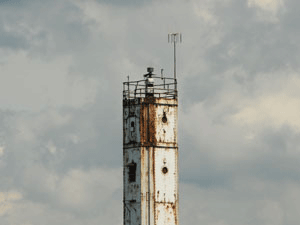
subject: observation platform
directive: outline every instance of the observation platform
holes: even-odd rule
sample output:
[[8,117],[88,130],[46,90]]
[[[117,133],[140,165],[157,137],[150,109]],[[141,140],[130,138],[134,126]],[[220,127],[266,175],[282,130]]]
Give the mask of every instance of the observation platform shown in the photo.
[[156,74],[153,74],[153,68],[150,67],[146,69],[148,73],[144,75],[144,79],[143,80],[123,82],[123,100],[130,100],[138,98],[145,98],[149,97],[158,98],[173,99],[177,99],[177,80],[174,78],[167,77],[161,76],[156,76]]

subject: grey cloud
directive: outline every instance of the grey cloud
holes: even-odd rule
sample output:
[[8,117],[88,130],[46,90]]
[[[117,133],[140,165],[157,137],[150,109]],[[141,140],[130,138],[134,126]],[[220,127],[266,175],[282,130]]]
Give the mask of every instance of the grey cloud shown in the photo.
[[[188,97],[184,97],[188,101],[202,101],[206,99],[210,99],[215,96],[224,84],[224,74],[234,68],[240,68],[244,71],[243,78],[236,76],[237,82],[243,82],[244,88],[251,88],[251,84],[256,77],[266,73],[272,73],[277,70],[292,69],[299,72],[299,67],[297,59],[299,58],[299,41],[294,41],[299,39],[297,19],[298,14],[295,10],[299,2],[292,0],[285,2],[285,8],[278,13],[278,21],[273,23],[266,21],[257,20],[256,8],[248,8],[246,1],[232,1],[225,7],[216,5],[212,10],[218,21],[218,26],[211,26],[211,30],[218,29],[218,33],[220,42],[212,46],[202,48],[196,59],[200,65],[205,64],[205,68],[199,66],[197,70],[191,71],[191,76],[186,79],[182,85]],[[211,32],[204,29],[203,32]]]
[[[298,44],[297,25],[292,23],[296,15],[296,1],[288,1],[286,7],[291,11],[279,15],[279,21],[276,25],[256,20],[254,8],[247,8],[246,2],[234,1],[225,6],[216,6],[214,13],[220,24],[211,26],[195,19],[191,9],[177,3],[186,14],[186,18],[180,20],[182,24],[187,24],[187,31],[194,38],[188,39],[191,44],[200,42],[200,46],[187,44],[190,51],[184,52],[184,42],[180,50],[183,65],[180,69],[184,76],[180,76],[180,154],[181,208],[183,224],[274,224],[267,219],[260,218],[259,211],[277,212],[277,206],[287,212],[289,208],[282,202],[289,190],[284,187],[294,183],[296,190],[299,178],[297,164],[299,157],[297,152],[299,144],[297,139],[298,133],[288,127],[283,127],[275,132],[273,128],[264,129],[251,141],[243,139],[243,130],[237,126],[233,126],[228,119],[235,109],[231,106],[222,106],[222,93],[228,91],[233,83],[243,90],[247,88],[246,97],[250,97],[256,89],[251,81],[262,72],[267,73],[281,69],[288,65],[297,70],[296,64]],[[124,32],[110,33],[106,36],[95,32],[79,19],[71,22],[65,18],[71,15],[82,15],[80,9],[71,5],[64,5],[55,13],[48,13],[42,8],[38,14],[42,19],[35,26],[45,25],[45,29],[36,38],[49,45],[44,48],[40,46],[30,47],[24,44],[31,56],[44,58],[51,57],[55,58],[58,54],[71,54],[73,62],[68,75],[84,78],[91,77],[101,81],[95,102],[79,108],[58,108],[52,109],[60,116],[70,115],[68,122],[55,124],[55,120],[47,114],[48,108],[38,112],[0,112],[1,135],[7,149],[0,162],[1,172],[0,190],[15,188],[24,192],[24,212],[18,209],[0,219],[1,224],[11,224],[15,217],[29,219],[31,223],[38,223],[85,224],[98,224],[103,221],[107,224],[118,224],[122,220],[121,184],[116,184],[109,200],[101,200],[103,194],[95,192],[94,208],[88,208],[79,212],[82,206],[78,207],[59,202],[59,191],[52,192],[43,188],[44,182],[38,182],[39,178],[54,174],[60,178],[71,176],[70,171],[77,169],[88,177],[90,171],[102,168],[104,173],[108,173],[112,169],[122,169],[122,129],[121,114],[122,82],[128,73],[135,73],[132,77],[141,75],[152,58],[158,72],[160,64],[171,69],[171,49],[165,41],[159,41],[168,31],[156,28],[161,19],[169,11],[154,9],[159,15],[145,19],[131,7],[132,15],[126,15],[127,27]],[[195,104],[202,103],[205,117],[198,112],[191,117],[187,117]],[[227,71],[241,66],[244,76],[223,76]],[[204,40],[212,34],[219,35],[220,43],[205,45]],[[298,224],[299,218],[293,220],[286,218],[277,224]],[[36,170],[40,164],[43,169],[29,180],[30,169]],[[100,179],[87,184],[92,188],[107,182]],[[19,139],[21,125],[25,128],[26,140]],[[34,126],[35,121],[39,121],[42,115],[49,122]],[[244,158],[228,155],[244,150]],[[143,7],[143,4],[132,2],[128,5]],[[52,144],[56,148],[54,155],[49,149]],[[275,203],[275,209],[269,206],[267,202]],[[37,209],[41,209],[39,217],[34,213]],[[121,5],[124,3],[114,2],[106,4]],[[55,5],[48,3],[49,11]],[[125,20],[124,15],[113,15],[118,16]],[[34,20],[29,17],[28,24]],[[139,16],[140,21],[133,21]],[[58,221],[54,216],[63,219]],[[197,125],[202,129],[194,129]],[[164,28],[168,26],[161,22]],[[209,35],[202,34],[210,31]],[[30,10],[26,8],[28,15]]]
[[[209,50],[207,55],[211,62],[217,62],[217,64],[211,64],[211,68],[216,72],[219,73],[235,65],[242,65],[248,73],[252,76],[259,72],[266,72],[271,71],[288,66],[298,69],[298,65],[296,59],[298,55],[298,51],[299,47],[298,43],[289,41],[292,39],[297,39],[298,35],[294,30],[298,25],[294,23],[287,23],[288,18],[292,18],[298,13],[291,11],[280,14],[278,22],[270,23],[257,20],[255,12],[256,8],[248,8],[245,2],[241,1],[233,1],[231,5],[225,9],[223,8],[217,8],[216,13],[220,20],[221,24],[221,28],[224,33],[224,36],[219,44]],[[296,1],[287,1],[289,5]],[[296,8],[293,6],[288,8],[291,9]],[[289,32],[285,31],[289,28]]]
[[0,43],[0,47],[6,49],[11,49],[15,50],[22,49],[26,49],[29,47],[29,43],[28,42],[24,37],[17,35],[8,33],[2,30],[1,34]]
[[287,181],[299,182],[299,175],[298,162],[300,158],[299,151],[299,142],[298,138],[299,133],[294,131],[287,125],[275,130],[270,129],[264,130],[261,134],[259,139],[261,144],[260,149],[257,153],[256,157],[253,159],[250,172],[251,170],[256,176],[266,180],[271,180],[280,182]]
[[[52,126],[51,123],[56,123],[53,118],[49,118],[50,125],[47,120],[37,124],[33,121],[45,118],[43,114],[48,115],[46,111],[38,113],[20,113],[12,114],[3,112],[1,118],[3,124],[1,133],[5,141],[5,147],[4,158],[0,158],[6,163],[1,168],[1,178],[0,191],[9,190],[14,186],[17,190],[21,190],[27,201],[26,205],[35,204],[41,204],[52,209],[47,209],[46,214],[52,210],[54,214],[58,212],[68,215],[79,221],[88,220],[92,220],[96,218],[106,218],[106,213],[111,214],[116,208],[115,204],[121,198],[121,172],[107,173],[112,168],[118,168],[121,163],[120,150],[121,143],[115,142],[115,140],[109,140],[107,135],[114,136],[118,136],[118,134],[109,134],[108,130],[102,132],[98,126],[111,126],[111,123],[104,123],[105,119],[101,120],[98,124],[92,125],[90,120],[86,120],[80,117],[84,115],[90,118],[99,113],[86,110],[80,111],[70,110],[59,112],[60,116],[72,114],[72,120],[65,124]],[[82,182],[80,179],[89,179],[85,186],[92,189],[98,197],[93,199],[90,205],[93,209],[87,207],[81,208],[83,203],[73,208],[69,203],[62,202],[58,194],[69,189],[62,189],[64,180],[72,178],[70,172],[75,169],[84,175],[74,176],[74,182]],[[104,185],[101,183],[105,180],[106,185],[112,186],[108,189],[115,192],[106,196],[107,199],[102,199],[104,191],[99,192]],[[21,131],[20,122],[25,130],[30,133],[33,132],[33,139],[22,139],[20,136]],[[51,153],[47,147],[50,140],[56,148],[55,152]],[[69,139],[69,134],[75,134],[79,136],[78,144],[75,140]],[[120,216],[113,215],[116,221],[121,219],[121,214],[116,214]],[[49,126],[40,127],[45,121]],[[99,168],[103,168],[101,173],[96,172]],[[76,183],[74,184],[75,190],[76,191],[81,189],[76,189]],[[96,177],[92,175],[94,174],[101,177]],[[19,214],[20,217],[27,216]],[[31,127],[31,123],[36,124]],[[114,181],[118,179],[118,184]],[[90,201],[88,196],[86,201]],[[70,182],[65,184],[72,185]],[[118,203],[117,208],[121,207]],[[42,218],[36,218],[37,221]],[[89,224],[95,224],[90,221]],[[99,190],[93,189],[98,187]],[[95,171],[90,174],[90,171]],[[101,176],[107,176],[103,178]]]
[[22,1],[18,0],[0,0],[0,4],[4,5],[7,4],[18,4]]
[[107,0],[97,0],[97,2],[101,3],[105,3],[105,4],[118,6],[127,7],[140,7],[146,5],[144,4],[148,4],[153,1],[141,0],[131,0],[127,1],[117,0],[111,0],[113,1]]
[[1,34],[0,39],[0,48],[16,50],[22,49],[26,49],[30,46],[29,42],[25,36],[15,31],[13,31],[5,30],[6,21],[0,20],[0,30]]
[[[23,49],[28,51],[37,57],[42,57],[49,58],[49,56],[61,55],[73,51],[81,49],[88,40],[89,30],[87,24],[85,24],[80,20],[81,12],[74,4],[63,1],[58,3],[56,2],[24,1],[21,7],[17,7],[11,4],[9,8],[0,5],[0,11],[2,15],[1,22],[2,27],[8,26],[10,30],[8,31],[1,29],[3,34],[0,38],[0,47],[4,48],[19,49]],[[14,9],[14,13],[13,14],[8,11]],[[46,7],[50,10],[45,11]]]

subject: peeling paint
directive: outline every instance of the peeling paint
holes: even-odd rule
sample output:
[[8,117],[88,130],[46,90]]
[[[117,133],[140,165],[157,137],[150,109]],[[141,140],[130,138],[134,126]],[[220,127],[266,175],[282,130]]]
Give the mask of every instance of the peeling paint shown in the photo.
[[[178,104],[177,89],[175,98],[161,97],[157,97],[151,95],[129,99],[124,96],[123,105],[123,142],[124,182],[123,180],[124,190],[123,196],[124,202],[124,225],[178,225],[178,156],[177,133],[177,112]],[[136,178],[135,182],[130,181],[129,176],[129,163],[136,163]],[[150,90],[156,91],[155,87]]]

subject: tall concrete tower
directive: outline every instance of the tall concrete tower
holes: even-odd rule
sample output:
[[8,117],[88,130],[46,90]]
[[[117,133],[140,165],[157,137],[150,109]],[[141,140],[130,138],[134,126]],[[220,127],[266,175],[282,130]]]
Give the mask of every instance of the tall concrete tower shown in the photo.
[[123,83],[123,180],[124,191],[123,195],[124,225],[178,225],[178,156],[177,133],[177,110],[178,106],[177,93],[177,83],[176,78],[169,78],[153,74],[153,68],[147,68],[148,73],[144,75],[144,79],[136,81],[128,81]]

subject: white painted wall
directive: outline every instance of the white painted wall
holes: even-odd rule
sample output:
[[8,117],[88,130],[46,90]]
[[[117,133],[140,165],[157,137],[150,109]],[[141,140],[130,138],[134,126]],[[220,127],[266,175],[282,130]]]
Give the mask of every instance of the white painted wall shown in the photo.
[[[177,99],[155,99],[150,108],[150,115],[154,115],[150,119],[153,123],[155,127],[153,135],[155,135],[156,143],[148,143],[143,139],[141,143],[141,132],[146,132],[141,127],[141,123],[145,124],[148,120],[147,115],[147,107],[140,106],[146,99],[140,99],[134,102],[129,106],[123,106],[124,145],[124,224],[129,225],[178,225],[178,159],[177,136]],[[129,172],[127,165],[133,162],[137,163],[136,178],[136,182],[129,182],[128,172]],[[163,172],[163,167],[167,168],[167,172]]]

